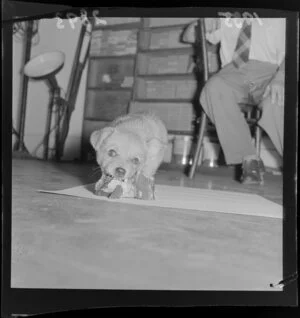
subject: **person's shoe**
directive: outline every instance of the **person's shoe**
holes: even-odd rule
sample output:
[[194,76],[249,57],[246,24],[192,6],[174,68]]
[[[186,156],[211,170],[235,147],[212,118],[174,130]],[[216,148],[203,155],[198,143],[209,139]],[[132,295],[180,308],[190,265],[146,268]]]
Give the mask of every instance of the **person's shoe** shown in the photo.
[[247,159],[247,158],[243,160],[242,169],[241,183],[246,185],[251,184],[258,184],[263,185],[264,183],[264,178],[265,168],[262,160],[261,159],[253,158]]

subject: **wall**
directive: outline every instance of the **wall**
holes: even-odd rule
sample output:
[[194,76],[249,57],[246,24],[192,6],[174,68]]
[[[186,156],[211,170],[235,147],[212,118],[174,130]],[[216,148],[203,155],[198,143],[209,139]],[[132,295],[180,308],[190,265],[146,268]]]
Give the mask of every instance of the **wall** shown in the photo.
[[[80,28],[79,22],[73,24],[74,29],[66,19],[59,25],[63,28],[58,27],[56,19],[46,19],[40,20],[39,27],[39,37],[34,39],[31,53],[31,57],[43,52],[59,50],[65,53],[66,59],[63,69],[57,75],[58,82],[64,91],[66,90],[76,49]],[[25,132],[25,144],[30,153],[41,158],[43,149],[42,147],[35,151],[37,146],[42,140],[44,133],[47,108],[49,100],[49,90],[44,81],[34,81],[30,80],[28,85],[27,108]],[[87,64],[82,77],[75,108],[71,118],[70,128],[68,137],[66,142],[63,160],[72,160],[80,157],[83,113],[85,97],[87,68]],[[17,128],[18,111],[20,106],[23,54],[24,42],[18,38],[14,36],[13,43],[13,123],[15,128]],[[266,166],[273,168],[278,168],[281,164],[281,159],[267,137],[263,143],[261,155]],[[13,136],[13,144],[15,139]],[[37,39],[39,40],[36,44]]]
[[[62,89],[62,94],[66,91],[78,40],[80,29],[80,23],[74,23],[74,29],[65,19],[61,24],[62,29],[58,28],[57,19],[44,19],[39,22],[39,35],[33,39],[33,43],[31,51],[31,57],[44,52],[58,50],[63,52],[66,58],[64,66],[61,71],[57,74],[57,80]],[[42,145],[36,153],[36,148],[43,138],[49,100],[49,90],[45,81],[38,81],[30,80],[28,86],[27,107],[25,129],[25,144],[30,153],[40,158],[42,157],[43,149]],[[87,66],[84,71],[82,77],[75,108],[71,118],[69,134],[66,142],[64,160],[71,160],[79,157],[80,153],[82,126],[83,111],[85,98],[85,93]],[[21,96],[24,41],[20,37],[14,36],[13,43],[13,124],[17,130],[18,114],[20,106]],[[13,143],[15,139],[13,136]]]

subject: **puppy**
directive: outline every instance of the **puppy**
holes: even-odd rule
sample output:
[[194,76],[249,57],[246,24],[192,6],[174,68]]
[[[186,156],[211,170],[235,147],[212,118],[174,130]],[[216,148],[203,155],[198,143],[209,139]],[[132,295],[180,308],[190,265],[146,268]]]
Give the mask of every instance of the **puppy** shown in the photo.
[[138,190],[135,196],[139,198],[148,199],[154,199],[154,177],[163,160],[168,141],[168,135],[166,127],[158,117],[150,113],[136,113],[118,117],[108,126],[91,134],[90,139],[91,144],[95,150],[97,160],[102,172],[102,177],[96,184],[95,189],[96,193],[102,189],[104,184],[113,179],[130,184],[134,184]]

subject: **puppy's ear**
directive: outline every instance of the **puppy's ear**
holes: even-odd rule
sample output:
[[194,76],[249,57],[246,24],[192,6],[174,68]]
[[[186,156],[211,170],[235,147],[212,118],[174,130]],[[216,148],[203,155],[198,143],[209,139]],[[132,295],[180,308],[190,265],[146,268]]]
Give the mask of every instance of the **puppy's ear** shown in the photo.
[[162,161],[164,156],[165,150],[167,146],[167,144],[160,140],[155,138],[151,139],[147,142],[147,155],[146,160],[142,168],[142,173],[145,177],[149,178],[153,178],[153,177]]
[[147,141],[148,151],[149,156],[152,157],[153,155],[153,157],[157,156],[157,154],[161,151],[163,151],[166,146],[163,142],[158,139],[154,138]]
[[105,127],[105,128],[93,132],[90,137],[90,142],[94,149],[98,149],[104,140],[110,135],[111,135],[114,130],[114,128],[110,127]]

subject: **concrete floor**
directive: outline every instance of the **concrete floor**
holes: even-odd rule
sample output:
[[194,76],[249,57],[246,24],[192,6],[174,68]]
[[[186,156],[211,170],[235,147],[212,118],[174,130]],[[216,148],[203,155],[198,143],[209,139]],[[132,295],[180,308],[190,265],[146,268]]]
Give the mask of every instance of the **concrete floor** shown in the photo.
[[[132,289],[244,290],[270,290],[269,284],[279,281],[282,277],[282,220],[261,217],[205,212],[191,214],[183,210],[125,205],[116,203],[63,196],[37,192],[38,189],[59,190],[96,181],[99,176],[93,174],[93,166],[87,165],[64,163],[60,164],[35,160],[13,159],[12,184],[12,287],[27,288]],[[282,177],[266,174],[266,185],[262,187],[243,186],[232,179],[233,173],[231,168],[201,169],[193,180],[187,179],[179,169],[162,167],[157,176],[157,183],[256,193],[281,204],[282,196]]]

